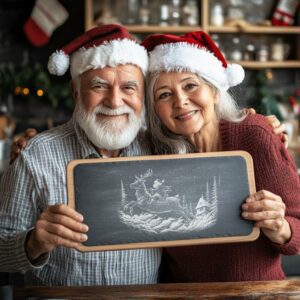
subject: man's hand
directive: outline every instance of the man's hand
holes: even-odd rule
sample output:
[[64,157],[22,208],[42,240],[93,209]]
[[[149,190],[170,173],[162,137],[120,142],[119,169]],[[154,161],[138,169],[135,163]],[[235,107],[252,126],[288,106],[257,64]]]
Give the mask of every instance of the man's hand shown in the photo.
[[272,241],[279,244],[284,244],[290,239],[291,235],[291,230],[289,225],[285,218],[285,205],[282,200],[281,197],[269,191],[262,190],[257,192],[246,199],[246,202],[242,206],[242,214],[243,218],[254,221],[256,226],[261,228],[265,235]]
[[82,223],[83,219],[83,216],[67,205],[61,204],[56,204],[58,205],[49,206],[43,211],[37,221],[34,229],[29,234],[25,247],[28,258],[31,262],[37,259],[42,255],[51,251],[58,246],[62,246],[70,248],[76,248],[81,243],[87,240],[87,235],[85,234],[88,230],[88,226]]
[[[288,148],[288,136],[286,132],[286,128],[285,124],[280,123],[280,122],[275,115],[271,115],[269,116],[265,116],[265,118],[268,124],[272,127],[273,131],[276,135],[279,135],[286,148]],[[246,113],[255,114],[257,114],[256,113],[255,109],[251,108],[247,109],[245,109]]]
[[273,132],[277,135],[279,135],[286,148],[288,147],[288,136],[286,132],[286,128],[285,124],[280,123],[280,122],[275,115],[272,115],[264,117],[266,118],[269,125],[273,128]]
[[37,133],[37,131],[36,130],[32,128],[27,128],[24,134],[24,135],[17,139],[13,144],[12,148],[11,159],[10,163],[11,163],[17,158],[20,153],[27,145],[28,140],[35,136]]

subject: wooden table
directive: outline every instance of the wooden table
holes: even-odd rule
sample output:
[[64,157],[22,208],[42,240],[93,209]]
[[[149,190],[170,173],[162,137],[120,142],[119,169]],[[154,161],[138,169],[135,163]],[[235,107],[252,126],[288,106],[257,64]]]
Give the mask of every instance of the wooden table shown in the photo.
[[259,299],[268,300],[300,299],[300,280],[287,280],[283,281],[246,282],[208,283],[192,283],[170,284],[123,286],[110,286],[74,287],[28,287],[24,288],[14,287],[14,299],[24,299],[27,297],[37,297],[37,299],[51,298],[62,299],[154,299]]

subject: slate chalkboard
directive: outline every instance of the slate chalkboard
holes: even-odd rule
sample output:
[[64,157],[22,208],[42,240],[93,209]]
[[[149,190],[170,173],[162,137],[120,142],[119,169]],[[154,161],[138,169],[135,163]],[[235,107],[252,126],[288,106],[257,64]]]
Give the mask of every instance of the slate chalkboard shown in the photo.
[[99,159],[75,160],[69,163],[67,171],[68,189],[68,204],[83,214],[85,223],[89,226],[88,239],[78,250],[87,251],[108,250],[172,246],[249,241],[255,240],[259,234],[259,230],[253,227],[253,223],[242,219],[240,207],[248,195],[255,192],[255,185],[252,158],[247,152],[241,151],[191,154]]

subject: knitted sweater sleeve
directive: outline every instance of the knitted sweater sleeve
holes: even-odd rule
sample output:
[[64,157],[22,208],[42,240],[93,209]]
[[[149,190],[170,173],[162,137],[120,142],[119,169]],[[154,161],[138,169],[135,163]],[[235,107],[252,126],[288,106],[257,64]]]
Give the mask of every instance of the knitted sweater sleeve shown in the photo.
[[251,143],[253,147],[251,150],[254,163],[256,186],[257,191],[262,189],[271,191],[281,197],[286,206],[286,213],[285,217],[290,226],[292,234],[291,238],[287,243],[280,245],[269,241],[271,245],[284,255],[292,255],[300,253],[300,182],[296,167],[293,160],[281,141],[278,136],[274,135],[272,131],[263,119],[259,116],[257,116],[250,135],[256,140]]

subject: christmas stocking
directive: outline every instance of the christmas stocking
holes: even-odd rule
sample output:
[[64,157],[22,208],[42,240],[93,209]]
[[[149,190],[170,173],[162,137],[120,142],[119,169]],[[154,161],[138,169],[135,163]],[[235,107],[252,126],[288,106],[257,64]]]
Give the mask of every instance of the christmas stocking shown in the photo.
[[272,19],[272,24],[276,26],[292,26],[294,22],[294,15],[296,12],[297,8],[299,4],[299,0],[279,0],[276,8],[273,14]]
[[24,31],[28,39],[33,45],[38,47],[47,44],[54,30],[65,22],[69,15],[65,8],[56,0],[37,0],[33,9],[31,15],[24,25]]

